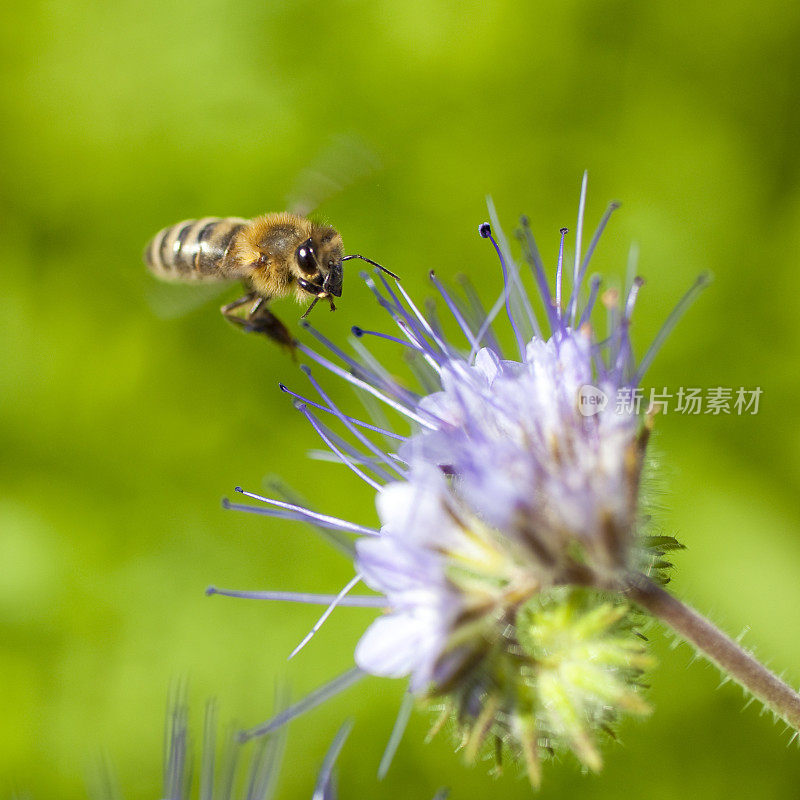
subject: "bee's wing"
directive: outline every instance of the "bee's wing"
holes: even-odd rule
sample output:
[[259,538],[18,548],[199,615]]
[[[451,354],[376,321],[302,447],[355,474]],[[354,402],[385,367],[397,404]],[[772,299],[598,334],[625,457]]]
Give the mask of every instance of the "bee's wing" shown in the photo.
[[152,281],[146,293],[146,301],[156,316],[162,319],[173,319],[187,314],[196,309],[215,301],[219,304],[221,296],[231,287],[232,281],[223,281],[188,283],[173,283]]
[[341,191],[349,185],[377,171],[382,166],[378,157],[362,140],[351,134],[341,134],[333,137],[306,169],[300,172],[287,198],[286,208],[301,216],[306,216],[326,200]]

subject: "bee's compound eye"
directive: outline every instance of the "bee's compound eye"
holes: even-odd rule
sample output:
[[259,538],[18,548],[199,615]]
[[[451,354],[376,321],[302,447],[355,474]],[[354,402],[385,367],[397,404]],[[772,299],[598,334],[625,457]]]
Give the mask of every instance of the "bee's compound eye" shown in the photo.
[[300,245],[296,251],[296,260],[301,270],[310,275],[317,272],[317,263],[312,241],[310,237]]

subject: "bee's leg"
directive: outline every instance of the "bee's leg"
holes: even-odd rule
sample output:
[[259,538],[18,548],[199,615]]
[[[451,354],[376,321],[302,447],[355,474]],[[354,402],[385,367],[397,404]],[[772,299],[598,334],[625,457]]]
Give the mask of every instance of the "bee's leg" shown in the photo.
[[[228,321],[243,328],[246,332],[261,333],[277,343],[294,351],[295,341],[287,328],[267,307],[267,299],[254,292],[252,292],[222,307],[221,312]],[[241,310],[250,306],[243,314]]]
[[300,319],[302,320],[307,318],[311,311],[319,301],[319,297],[315,297],[312,301],[310,305],[302,315]]
[[[310,305],[303,314],[300,319],[306,319],[312,310],[319,301],[321,297],[317,296],[313,300]],[[336,308],[333,301],[333,296],[328,295],[326,299],[327,299],[330,304],[330,310],[335,312]]]
[[243,324],[244,318],[241,313],[237,313],[246,305],[255,301],[262,299],[256,292],[250,292],[244,296],[221,307],[220,311],[227,320],[237,324]]
[[247,316],[243,327],[248,332],[261,333],[274,341],[279,345],[288,347],[293,355],[296,341],[285,324],[268,309],[266,301],[261,301],[251,311]]

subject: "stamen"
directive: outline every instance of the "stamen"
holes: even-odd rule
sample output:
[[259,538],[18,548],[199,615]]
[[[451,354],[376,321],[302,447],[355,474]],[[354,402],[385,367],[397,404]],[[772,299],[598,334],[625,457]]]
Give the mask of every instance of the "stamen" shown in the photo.
[[438,311],[435,299],[431,297],[426,297],[424,301],[425,315],[428,325],[435,335],[448,349],[448,359],[443,364],[443,366],[449,365],[456,359],[460,357],[460,353],[446,343],[448,338],[444,333],[438,314]]
[[[435,373],[440,374],[441,370],[440,364],[435,360],[434,355],[429,349],[425,349],[414,335],[404,320],[396,320],[396,323],[414,347],[413,349],[418,352]],[[445,363],[444,358],[441,362]]]
[[405,320],[409,330],[413,332],[419,346],[427,350],[432,350],[427,340],[424,329],[419,326],[414,318],[405,308],[394,293],[388,283],[384,279],[383,284],[393,303],[383,297],[372,278],[363,271],[360,276],[376,297],[380,305],[389,312],[396,324],[401,327],[401,319]]
[[[478,330],[482,330],[481,320],[485,320],[487,315],[483,306],[474,288],[466,275],[461,274],[456,276],[456,280],[459,284],[469,304]],[[479,345],[485,336],[488,345],[498,356],[502,357],[502,353],[499,345],[490,326],[478,340]]]
[[[479,342],[486,336],[492,325],[505,303],[505,287],[492,306],[477,334],[476,338]],[[470,353],[469,359],[470,363],[474,360],[477,350]],[[502,351],[498,350],[498,355],[501,355]]]
[[387,774],[397,750],[401,742],[414,706],[414,696],[410,692],[406,692],[403,697],[389,740],[380,762],[377,775],[378,780],[382,780]]
[[[355,542],[350,536],[350,531],[343,530],[336,528],[328,528],[323,525],[307,519],[301,521],[316,530],[325,541],[352,561],[355,556]],[[265,477],[264,484],[272,492],[276,493],[281,500],[312,511],[316,511],[303,496],[288,486],[280,479],[273,475]],[[279,513],[292,514],[287,511]]]
[[213,796],[214,779],[215,773],[217,722],[217,706],[215,700],[211,699],[206,704],[204,718],[204,728],[202,750],[202,763],[199,789],[202,800],[210,800]]
[[402,309],[393,304],[382,295],[378,289],[373,278],[366,271],[361,271],[358,276],[364,281],[368,288],[373,294],[381,307],[389,312],[393,319],[397,319],[398,314],[404,313]]
[[553,333],[564,328],[554,307],[554,303],[547,280],[546,270],[530,226],[528,216],[522,216],[520,221],[527,250],[526,258],[533,271]]
[[589,298],[578,323],[577,328],[581,328],[585,323],[590,322],[592,313],[597,299],[601,282],[600,276],[596,275],[591,278],[590,287]]
[[[353,417],[347,416],[348,421],[355,425],[375,432],[393,439],[404,441],[407,437],[395,433],[385,428],[382,428],[357,419]],[[327,412],[333,414],[332,409],[328,408],[290,390],[286,385],[279,383],[279,387],[281,391],[313,407]]]
[[569,231],[567,227],[561,227],[560,232],[561,238],[560,242],[557,266],[556,281],[556,287],[555,308],[560,319],[562,315],[562,283],[563,261],[565,237]]
[[[385,482],[391,482],[397,479],[395,475],[389,473],[382,465],[380,459],[374,458],[362,452],[342,436],[333,431],[330,427],[319,422],[332,443],[350,458],[353,463],[370,469],[376,477]],[[329,459],[335,463],[342,463],[335,453],[328,453]],[[300,403],[295,403],[295,408],[299,410]]]
[[[439,367],[433,356],[433,353],[423,331],[421,331],[401,305],[395,306],[386,301],[378,291],[372,279],[363,272],[361,276],[378,299],[380,304],[389,312],[393,320],[407,338],[411,348],[419,352],[431,366],[434,370],[438,371]],[[370,331],[364,331],[358,327],[361,332],[392,339],[388,335]],[[408,343],[396,339],[407,348]],[[355,327],[352,332],[358,336]]]
[[[581,280],[581,256],[582,238],[584,217],[588,178],[588,171],[584,170],[582,179],[576,230],[575,253],[572,291],[568,311],[567,318],[571,320],[570,324],[574,323],[574,312],[572,298],[576,297]],[[558,304],[560,310],[560,301]]]
[[[441,379],[446,371],[456,373],[464,380],[469,382],[473,382],[473,377],[469,367],[469,362],[464,360],[463,356],[459,355],[449,359],[437,370]],[[439,322],[434,301],[430,299],[426,301],[426,305],[429,316],[430,323],[437,332],[441,332],[441,326]],[[435,391],[440,391],[440,388]]]
[[618,327],[618,334],[619,347],[614,365],[614,372],[617,382],[624,378],[628,380],[632,377],[634,359],[630,331],[632,315],[639,291],[644,283],[644,279],[638,276],[633,279],[625,304],[621,321]]
[[290,654],[286,660],[290,660],[299,653],[320,629],[324,623],[349,592],[362,578],[361,574],[357,573],[334,598],[309,632]]
[[607,356],[609,369],[613,370],[616,360],[617,349],[621,334],[618,328],[619,304],[619,291],[615,288],[609,288],[601,295],[601,301],[607,310],[607,327],[608,349]]
[[519,319],[523,312],[531,328],[525,331],[525,338],[527,339],[534,335],[541,338],[542,334],[538,321],[528,298],[528,294],[521,281],[519,268],[511,253],[508,242],[498,218],[492,198],[490,195],[487,199],[487,206],[492,224],[496,233],[497,243],[506,261],[509,271],[510,282],[512,283],[510,299],[515,304],[514,313]]
[[637,274],[638,268],[639,248],[637,242],[632,242],[629,249],[626,267],[626,281],[625,285],[627,290],[633,285],[633,281]]
[[[316,380],[307,366],[303,365],[301,369],[307,377],[324,401],[345,426],[356,438],[360,442],[385,463],[400,477],[405,477],[406,472],[398,467],[396,463],[389,458],[386,453],[379,448],[352,425],[348,421],[346,417],[341,413],[336,405],[324,391],[320,385]],[[394,478],[385,475],[390,481]]]
[[[612,202],[608,206],[593,236],[585,256],[582,261],[573,286],[570,302],[570,312],[569,317],[573,325],[576,316],[580,287],[584,279],[591,258],[595,250],[605,228],[613,212],[620,207],[620,203],[616,202]],[[578,249],[576,249],[576,266],[579,249],[581,232],[578,233]],[[581,219],[581,229],[582,227],[582,217]]]
[[[354,337],[351,340],[351,345],[357,356],[365,366],[382,379],[384,386],[391,387],[399,383],[393,374],[389,372],[380,360],[376,358],[360,339]],[[402,321],[398,321],[398,326],[403,330],[402,325]],[[420,396],[411,390],[409,390],[415,397]]]
[[631,319],[637,296],[640,289],[643,286],[645,282],[643,278],[637,275],[633,280],[626,302],[625,311],[625,315],[628,320]]
[[366,674],[356,666],[311,693],[302,700],[281,712],[264,724],[239,733],[239,741],[244,742],[257,737],[264,736],[278,729],[293,719],[323,703],[361,680]]
[[346,353],[323,334],[306,321],[301,323],[301,327],[309,331],[313,336],[351,368],[356,375],[360,375],[377,385],[381,385],[392,390],[398,396],[404,395],[404,399],[411,405],[416,405],[420,397],[395,383],[390,383],[377,374],[369,370]]
[[[313,448],[306,451],[307,458],[313,460],[336,464],[341,464],[339,458],[334,454],[327,450],[317,449]],[[374,470],[380,469],[378,459],[362,454],[356,458],[351,452],[350,454],[356,464],[367,466]],[[395,455],[395,459],[397,463],[405,465],[407,463]],[[391,481],[396,480],[395,476],[390,476],[387,480]]]
[[[255,514],[271,518],[312,524],[316,527],[331,530],[341,531],[342,529],[337,525],[320,522],[294,512],[270,508],[263,508],[234,503],[223,497],[222,506],[225,510],[231,510]],[[339,463],[328,451],[324,451],[325,455]]]
[[164,738],[165,754],[164,791],[166,797],[179,797],[183,795],[187,778],[188,716],[188,709],[185,686],[182,681],[173,686],[171,691],[170,710],[165,723]]
[[[424,329],[444,354],[449,354],[451,350],[445,341],[440,337],[436,333],[425,316],[419,310],[402,285],[398,284],[398,289],[416,317],[420,322]],[[392,292],[386,281],[380,276],[388,291]]]
[[367,392],[405,416],[430,429],[434,429],[435,425],[409,409],[399,401],[388,396],[370,384],[347,372],[337,365],[313,351],[302,343],[297,343],[296,347],[323,367],[355,386]]
[[429,274],[430,279],[443,298],[450,311],[470,344],[472,348],[479,348],[479,344],[476,339],[472,331],[455,303],[445,288],[436,277],[432,269]]
[[389,334],[376,331],[368,330],[363,329],[357,326],[351,326],[351,333],[358,338],[361,338],[365,336],[371,336],[393,342],[407,348],[421,352],[419,348],[414,346],[411,342],[402,340]]
[[[292,602],[317,605],[328,605],[337,599],[338,595],[278,591],[249,591],[221,589],[210,585],[204,592],[209,596],[217,595],[240,599],[247,599],[286,602]],[[387,605],[387,598],[376,596],[351,596],[339,600],[338,605],[352,607],[385,609]]]
[[336,794],[333,782],[333,772],[336,761],[347,738],[352,730],[353,720],[346,720],[340,728],[324,758],[311,800],[334,800]]
[[518,327],[514,319],[509,300],[511,287],[508,268],[504,258],[498,245],[492,234],[490,223],[483,223],[479,228],[479,232],[482,238],[488,238],[491,242],[496,252],[501,265],[505,289],[504,296],[507,314],[516,340],[521,360],[525,361],[525,343]]
[[[269,737],[259,744],[258,753],[251,763],[246,796],[247,800],[254,800],[271,796],[277,781],[280,764],[285,746],[285,736],[279,737]],[[207,800],[212,796],[210,795],[202,800]]]
[[[328,515],[322,514],[294,504],[258,495],[244,490],[240,487],[236,487],[235,491],[255,500],[287,510],[294,512],[306,519],[327,527],[353,532],[361,535],[372,536],[380,535],[378,530],[360,525]],[[223,505],[227,504],[227,508],[238,509],[237,505],[224,500]],[[260,510],[256,508],[250,509],[255,513],[266,513],[267,509]]]
[[[376,398],[372,395],[364,392],[357,392],[356,395],[359,401],[363,404],[366,415],[378,425],[386,428],[393,427],[395,423],[390,423],[387,417],[388,409]],[[385,446],[388,446],[395,443],[387,442]],[[409,420],[402,420],[406,424]],[[434,415],[429,415],[431,419]]]
[[382,488],[381,484],[371,478],[362,470],[339,448],[335,445],[322,424],[307,408],[304,404],[300,403],[297,406],[298,410],[307,418],[318,434],[334,453],[336,453],[347,466],[360,478],[378,492]]
[[633,353],[630,335],[630,318],[625,314],[621,319],[618,326],[618,346],[614,363],[614,377],[617,384],[621,383],[623,377],[630,379],[633,367]]
[[712,277],[710,273],[705,272],[700,274],[693,284],[677,304],[664,323],[642,359],[633,379],[634,384],[640,383],[644,375],[666,339],[682,316],[704,288],[710,284]]
[[[437,376],[442,373],[439,368],[435,366],[423,356],[421,356],[415,352],[410,352],[405,354],[404,360],[417,380],[424,394],[432,394],[441,390],[441,384]],[[435,372],[432,376],[431,371]],[[421,360],[425,361],[424,365]]]

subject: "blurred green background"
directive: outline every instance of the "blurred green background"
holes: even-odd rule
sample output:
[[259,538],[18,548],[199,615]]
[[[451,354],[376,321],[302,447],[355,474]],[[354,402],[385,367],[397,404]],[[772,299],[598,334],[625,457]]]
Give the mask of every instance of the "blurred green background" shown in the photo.
[[[339,467],[306,459],[316,437],[277,387],[278,379],[305,390],[305,380],[284,353],[223,323],[214,298],[179,315],[187,295],[156,284],[140,262],[142,246],[158,228],[188,217],[280,211],[299,174],[342,134],[361,141],[383,166],[325,201],[319,210],[342,231],[346,247],[396,268],[415,295],[429,294],[428,269],[447,277],[467,271],[490,299],[501,287],[496,259],[476,233],[490,192],[509,231],[522,211],[530,215],[544,253],[555,255],[560,225],[574,226],[581,173],[590,170],[587,227],[592,230],[609,200],[623,201],[593,265],[621,275],[632,240],[640,247],[640,270],[647,278],[634,331],[640,353],[696,273],[711,268],[717,278],[668,342],[648,377],[650,386],[762,386],[758,416],[662,416],[656,445],[662,457],[661,521],[687,544],[671,587],[735,635],[749,627],[745,642],[792,681],[799,682],[800,430],[797,425],[800,273],[800,5],[794,2],[369,2],[49,2],[8,5],[0,32],[3,280],[0,313],[2,380],[0,534],[0,794],[45,798],[84,798],[86,776],[101,751],[112,759],[127,797],[159,797],[162,717],[170,680],[186,674],[198,724],[206,696],[219,697],[222,716],[252,725],[270,716],[275,676],[288,675],[296,697],[348,667],[369,611],[341,609],[288,668],[284,660],[320,611],[203,596],[206,585],[336,592],[352,574],[347,563],[304,527],[222,511],[219,499],[240,484],[257,491],[276,472],[324,510],[373,524],[372,494]],[[651,631],[661,664],[651,677],[652,718],[625,724],[600,776],[584,776],[570,758],[547,768],[541,797],[785,797],[797,793],[800,759],[787,734],[708,666],[656,628]],[[531,790],[513,767],[495,781],[484,766],[464,768],[446,736],[423,745],[428,719],[418,712],[385,782],[373,780],[404,686],[374,678],[292,725],[280,797],[309,797],[317,767],[342,717],[353,713],[357,724],[340,760],[343,797],[431,797],[437,786],[451,785],[453,797],[529,797]],[[351,265],[337,314],[315,310],[315,324],[341,340],[350,325],[387,326]],[[277,312],[294,325],[298,308],[284,300]],[[351,394],[332,378],[325,385],[337,399]]]

